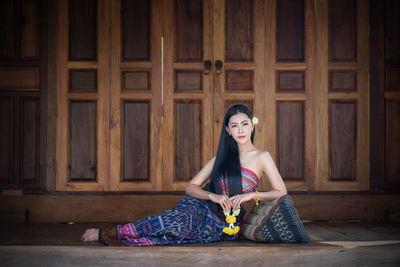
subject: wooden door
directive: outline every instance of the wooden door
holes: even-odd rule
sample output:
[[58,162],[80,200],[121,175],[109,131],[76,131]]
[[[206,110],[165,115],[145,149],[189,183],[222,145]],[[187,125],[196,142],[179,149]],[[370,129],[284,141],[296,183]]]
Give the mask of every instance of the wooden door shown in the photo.
[[318,178],[315,185],[318,190],[369,190],[369,184],[369,44],[368,39],[369,1],[322,0],[314,2],[316,32],[316,53],[315,57],[316,63],[314,91],[313,96],[315,101],[316,147],[315,173]]
[[110,30],[109,1],[103,0],[94,1],[60,0],[58,4],[58,30],[57,71],[57,99],[58,109],[57,132],[57,178],[56,189],[64,191],[99,191],[108,190],[109,160],[109,102],[110,68],[108,52],[110,48],[108,34]]
[[22,0],[5,0],[0,3],[0,99],[0,188],[5,189],[15,189],[44,190],[46,183],[46,70],[46,15],[45,1],[35,0],[30,1]]
[[163,103],[164,110],[163,117],[163,144],[162,148],[163,158],[162,162],[163,168],[163,190],[168,191],[183,190],[188,182],[213,155],[213,74],[205,72],[203,65],[206,60],[213,60],[212,39],[212,16],[213,0],[191,0],[189,1],[164,1],[163,14]]
[[161,186],[161,171],[161,106],[163,101],[161,91],[161,16],[162,0],[137,1],[116,0],[111,2],[111,74],[110,98],[111,102],[110,121],[110,190],[117,191],[157,191]]
[[[234,103],[242,103],[248,106],[259,119],[255,140],[256,146],[271,153],[290,191],[367,190],[369,185],[368,162],[369,158],[368,69],[368,6],[363,1],[303,0],[151,0],[147,1],[109,0],[86,1],[59,0],[58,64],[58,131],[57,136],[58,190],[169,191],[182,191],[187,183],[216,152],[225,110]],[[262,179],[261,190],[269,189],[267,179]],[[205,71],[204,64],[208,59],[212,64],[210,71]],[[217,69],[217,61],[221,63],[221,68]]]
[[[216,152],[220,136],[224,115],[227,109],[234,104],[240,103],[246,105],[254,114],[258,118],[260,123],[256,126],[255,141],[255,145],[264,150],[265,138],[266,99],[265,82],[265,56],[264,52],[265,40],[265,1],[261,0],[254,0],[250,1],[244,0],[217,0],[214,1],[213,20],[214,82],[214,95],[213,102],[214,112],[213,116],[214,130],[214,151]],[[214,63],[218,60],[222,62],[222,69],[218,71]],[[267,188],[267,183],[266,179],[262,179],[261,188]]]

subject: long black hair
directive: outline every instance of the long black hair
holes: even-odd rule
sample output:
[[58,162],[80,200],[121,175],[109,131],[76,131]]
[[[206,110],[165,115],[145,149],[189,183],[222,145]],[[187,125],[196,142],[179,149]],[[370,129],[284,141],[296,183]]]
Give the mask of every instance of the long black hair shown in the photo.
[[[222,177],[227,182],[229,191],[229,196],[233,196],[242,193],[242,183],[241,170],[238,147],[237,143],[232,136],[228,134],[225,127],[227,127],[231,117],[239,113],[243,113],[247,115],[252,122],[253,115],[247,107],[241,104],[236,104],[229,108],[224,116],[218,148],[215,161],[211,175],[210,191],[217,194],[222,194],[222,190],[220,182]],[[208,201],[210,208],[218,215],[223,218],[221,207],[218,204]],[[251,135],[251,142],[253,143],[255,131],[254,128]]]

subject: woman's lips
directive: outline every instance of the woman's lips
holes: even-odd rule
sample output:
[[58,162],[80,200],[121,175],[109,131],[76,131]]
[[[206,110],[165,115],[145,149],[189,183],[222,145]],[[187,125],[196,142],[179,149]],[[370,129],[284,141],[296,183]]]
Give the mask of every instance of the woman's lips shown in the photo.
[[246,137],[247,136],[238,136],[239,139],[242,139]]

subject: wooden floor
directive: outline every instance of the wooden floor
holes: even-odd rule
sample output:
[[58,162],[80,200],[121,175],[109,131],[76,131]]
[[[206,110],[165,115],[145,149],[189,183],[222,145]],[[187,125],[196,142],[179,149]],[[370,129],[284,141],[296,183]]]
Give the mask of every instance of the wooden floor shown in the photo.
[[121,246],[111,247],[105,247],[96,242],[85,243],[80,241],[80,235],[87,227],[102,227],[109,224],[103,223],[93,224],[52,224],[48,223],[34,224],[0,224],[0,266],[144,266],[175,266],[202,265],[225,266],[229,263],[238,266],[375,266],[400,266],[400,224],[334,223],[305,223],[306,230],[311,240],[309,244],[275,244],[257,243],[243,239],[232,242],[220,242],[209,244],[198,244],[178,246],[165,246],[134,248]]

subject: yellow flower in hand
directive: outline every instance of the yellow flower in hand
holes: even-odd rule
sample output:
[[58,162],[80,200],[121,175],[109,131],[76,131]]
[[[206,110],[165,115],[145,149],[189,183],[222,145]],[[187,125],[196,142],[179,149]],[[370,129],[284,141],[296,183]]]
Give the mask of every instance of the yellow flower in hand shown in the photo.
[[235,223],[236,221],[236,217],[234,216],[227,216],[226,218],[226,222],[230,224],[231,223]]
[[233,229],[232,234],[234,235],[238,233],[240,229],[240,227],[239,226],[235,226],[234,230],[233,228],[232,231]]
[[223,230],[223,232],[229,235],[233,235],[234,229],[233,229],[229,227],[224,227]]

